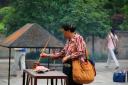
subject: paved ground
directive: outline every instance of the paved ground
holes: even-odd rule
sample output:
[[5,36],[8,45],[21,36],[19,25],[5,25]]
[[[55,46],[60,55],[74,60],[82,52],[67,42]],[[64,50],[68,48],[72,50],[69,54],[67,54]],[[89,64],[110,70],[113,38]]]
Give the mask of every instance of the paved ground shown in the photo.
[[[116,70],[114,69],[115,67],[114,65],[116,64],[112,63],[111,67],[107,68],[105,68],[105,63],[101,62],[96,62],[96,65],[97,75],[94,82],[90,84],[85,84],[88,85],[128,85],[128,81],[127,83],[116,83],[112,81],[113,72]],[[8,61],[6,60],[0,60],[0,85],[7,85],[7,74],[8,70],[7,72],[8,68]],[[22,78],[19,74],[17,77],[11,77],[11,85],[22,85]],[[119,61],[121,66],[120,65],[120,69],[124,68],[128,68],[128,60],[121,60]],[[38,83],[38,85],[46,85],[46,80],[39,80]]]

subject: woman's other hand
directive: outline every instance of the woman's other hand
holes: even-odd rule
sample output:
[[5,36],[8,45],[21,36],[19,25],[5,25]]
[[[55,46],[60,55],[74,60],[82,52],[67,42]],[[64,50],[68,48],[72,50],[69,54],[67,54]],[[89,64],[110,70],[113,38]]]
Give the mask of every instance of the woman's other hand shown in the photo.
[[71,58],[70,56],[66,56],[62,58],[62,62],[64,63]]

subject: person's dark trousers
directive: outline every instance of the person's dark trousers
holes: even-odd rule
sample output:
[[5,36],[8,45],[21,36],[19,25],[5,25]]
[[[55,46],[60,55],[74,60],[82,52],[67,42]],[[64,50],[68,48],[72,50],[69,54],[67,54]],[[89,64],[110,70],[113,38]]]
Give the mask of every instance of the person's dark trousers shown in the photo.
[[[70,61],[66,62],[63,66],[63,73],[65,73],[68,77],[68,85],[83,85],[81,84],[77,84],[77,83],[73,81],[72,72],[72,63],[73,62]],[[71,64],[66,66],[65,65],[65,64]]]

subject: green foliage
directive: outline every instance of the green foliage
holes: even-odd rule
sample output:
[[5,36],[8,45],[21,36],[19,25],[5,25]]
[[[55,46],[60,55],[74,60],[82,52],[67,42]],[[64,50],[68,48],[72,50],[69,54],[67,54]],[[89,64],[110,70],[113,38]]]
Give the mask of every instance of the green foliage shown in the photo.
[[[103,37],[107,32],[110,27],[110,23],[108,14],[107,13],[103,8],[105,0],[35,0],[37,1],[33,0],[12,0],[12,6],[16,9],[14,14],[13,15],[8,21],[7,25],[8,31],[7,33],[9,34],[13,32],[19,28],[27,23],[37,23],[41,25],[45,28],[47,29],[53,34],[59,38],[62,39],[61,33],[59,31],[60,25],[64,23],[69,23],[74,24],[77,28],[79,30],[76,30],[84,36],[92,35],[93,34],[97,36]],[[59,35],[61,36],[58,36]]]
[[123,24],[120,25],[120,29],[122,30],[126,30],[127,32],[128,28],[128,18],[126,18],[123,23]]
[[9,4],[9,0],[0,0],[0,8],[8,5]]
[[109,17],[103,8],[104,2],[104,0],[86,0],[86,2],[85,2],[82,0],[74,0],[76,1],[72,4],[74,4],[72,8],[73,9],[72,11],[72,15],[69,17],[74,17],[72,18],[76,20],[77,29],[78,27],[79,29],[79,30],[82,34],[86,35],[95,34],[93,35],[98,36],[103,37],[107,32],[110,27],[109,25],[110,25]]
[[4,7],[0,9],[0,16],[2,16],[1,20],[0,21],[0,32],[2,33],[5,29],[4,30],[5,26],[6,22],[7,23],[9,19],[12,15],[14,11],[14,8],[10,7]]
[[128,30],[128,0],[127,2],[121,9],[125,17],[124,16],[124,20],[123,24],[121,24],[120,28],[123,30]]
[[105,6],[104,4],[104,8],[108,10],[109,15],[112,17],[119,14],[123,15],[122,20],[118,19],[118,16],[117,19],[115,22],[122,22],[119,24],[117,23],[117,24],[113,22],[112,21],[112,25],[116,25],[116,27],[114,27],[119,29],[117,30],[128,30],[128,24],[127,26],[128,20],[128,0],[107,0]]
[[4,28],[4,24],[2,23],[0,23],[0,33],[2,33]]

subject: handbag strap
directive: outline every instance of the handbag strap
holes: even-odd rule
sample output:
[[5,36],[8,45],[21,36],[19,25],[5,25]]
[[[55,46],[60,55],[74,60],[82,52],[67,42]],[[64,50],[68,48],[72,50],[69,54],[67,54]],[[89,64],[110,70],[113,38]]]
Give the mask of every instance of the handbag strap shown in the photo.
[[86,47],[85,50],[85,61],[89,60],[88,59],[87,52],[88,51]]

